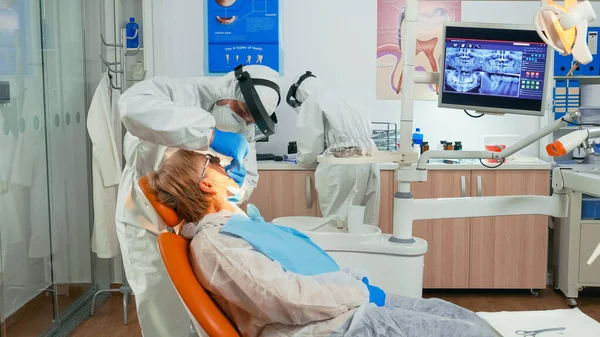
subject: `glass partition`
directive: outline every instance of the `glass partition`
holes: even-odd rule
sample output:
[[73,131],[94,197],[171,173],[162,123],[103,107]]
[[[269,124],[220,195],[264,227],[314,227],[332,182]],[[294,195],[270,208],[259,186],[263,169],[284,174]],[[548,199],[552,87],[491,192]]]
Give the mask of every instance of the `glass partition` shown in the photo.
[[85,120],[86,105],[84,53],[81,0],[0,0],[0,250],[1,322],[0,336],[39,336],[60,327],[61,322],[71,314],[72,304],[92,290],[92,278],[90,240],[90,220],[87,140]]

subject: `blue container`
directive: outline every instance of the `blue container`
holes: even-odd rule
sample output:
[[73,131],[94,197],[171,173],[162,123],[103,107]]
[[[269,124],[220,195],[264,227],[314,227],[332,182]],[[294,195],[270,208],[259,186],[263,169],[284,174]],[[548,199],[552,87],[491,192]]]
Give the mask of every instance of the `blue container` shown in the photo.
[[419,144],[417,145],[422,145],[424,138],[423,134],[420,132],[420,128],[416,128],[416,132],[412,134],[412,140],[413,146]]
[[600,220],[600,198],[596,198],[587,196],[582,197],[582,213],[581,218],[584,220]]
[[571,55],[563,56],[559,54],[561,53],[555,52],[554,63],[554,76],[566,76],[570,69],[572,65],[572,61],[573,59]]
[[591,53],[593,58],[591,62],[586,65],[580,65],[583,69],[582,74],[586,76],[595,76],[600,75],[600,54],[598,54],[598,40],[600,32],[600,27],[589,27],[588,30],[587,42]]
[[135,23],[135,18],[131,16],[130,21],[126,26],[127,46],[127,48],[138,48],[139,44],[139,27],[137,23]]

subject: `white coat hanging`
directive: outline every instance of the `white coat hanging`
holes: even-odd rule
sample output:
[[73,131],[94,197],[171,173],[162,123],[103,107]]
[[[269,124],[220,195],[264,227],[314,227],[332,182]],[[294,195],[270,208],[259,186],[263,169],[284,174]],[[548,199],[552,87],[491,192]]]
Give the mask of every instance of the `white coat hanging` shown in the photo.
[[117,256],[120,252],[116,231],[115,217],[117,192],[122,170],[120,151],[116,143],[120,143],[121,132],[114,125],[118,125],[120,130],[120,120],[118,110],[119,91],[110,89],[109,77],[105,74],[102,78],[97,88],[91,103],[87,119],[87,128],[93,147],[92,153],[93,189],[94,227],[92,237],[92,250],[100,258],[111,258]]

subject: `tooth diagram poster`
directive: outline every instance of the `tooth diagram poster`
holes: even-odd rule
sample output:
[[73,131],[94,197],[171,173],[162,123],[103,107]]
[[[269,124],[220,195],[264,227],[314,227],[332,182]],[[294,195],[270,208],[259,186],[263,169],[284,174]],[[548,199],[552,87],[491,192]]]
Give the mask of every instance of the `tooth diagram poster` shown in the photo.
[[[404,62],[402,55],[402,39],[405,34],[401,27],[404,20],[405,0],[378,0],[377,7],[377,44],[376,87],[378,100],[401,100],[402,74]],[[441,38],[444,21],[461,21],[461,1],[419,1],[419,13],[417,29],[417,49],[415,63],[417,71],[438,71],[442,45]],[[436,89],[437,85],[423,85],[415,85],[415,100],[437,100]]]
[[254,64],[261,64],[280,72],[280,10],[279,0],[205,0],[205,39],[206,43],[205,50],[205,72],[211,74],[218,74],[230,72],[239,64],[249,65]]

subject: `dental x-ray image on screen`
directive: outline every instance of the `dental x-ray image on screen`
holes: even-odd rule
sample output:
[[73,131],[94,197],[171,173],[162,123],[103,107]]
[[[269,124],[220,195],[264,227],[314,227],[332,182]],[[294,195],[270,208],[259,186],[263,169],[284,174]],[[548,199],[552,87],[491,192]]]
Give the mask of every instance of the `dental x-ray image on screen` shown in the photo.
[[519,97],[520,76],[522,71],[523,53],[519,51],[479,49],[479,45],[470,44],[468,48],[447,48],[445,60],[445,74],[444,91],[499,96]]

